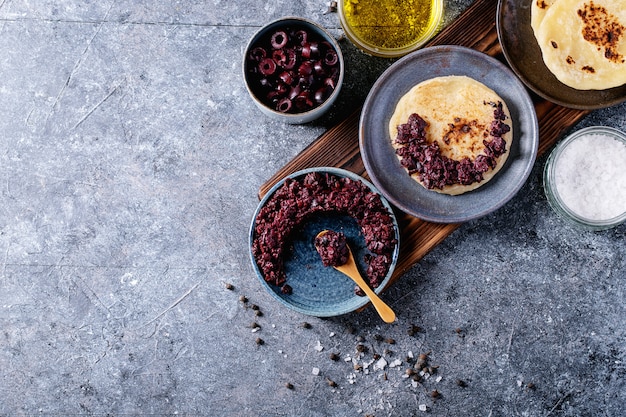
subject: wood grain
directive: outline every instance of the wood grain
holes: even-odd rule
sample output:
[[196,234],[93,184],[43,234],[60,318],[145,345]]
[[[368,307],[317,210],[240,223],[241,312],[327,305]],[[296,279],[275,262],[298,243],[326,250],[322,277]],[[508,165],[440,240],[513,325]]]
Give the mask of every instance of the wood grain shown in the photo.
[[[327,131],[282,168],[260,187],[259,198],[263,197],[275,183],[292,173],[305,168],[323,166],[332,166],[346,169],[368,178],[360,153],[358,140],[359,108],[343,121]],[[477,50],[505,62],[498,39],[496,24],[497,0],[478,0],[451,24],[430,41],[427,46],[452,44],[464,46]],[[455,230],[460,224],[440,224],[427,222],[396,210],[401,230],[401,246],[399,259],[390,284],[394,282]],[[538,97],[534,93],[529,93],[533,99],[539,124],[539,156],[547,151],[554,145],[564,132],[588,113],[588,111],[565,108]]]

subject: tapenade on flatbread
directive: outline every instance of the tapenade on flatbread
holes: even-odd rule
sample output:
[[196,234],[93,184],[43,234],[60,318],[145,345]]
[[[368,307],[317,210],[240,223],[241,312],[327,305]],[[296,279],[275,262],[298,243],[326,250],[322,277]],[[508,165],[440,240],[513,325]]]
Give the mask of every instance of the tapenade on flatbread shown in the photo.
[[505,102],[492,90],[483,84],[467,76],[445,76],[426,80],[415,86],[400,99],[389,122],[389,134],[398,159],[410,176],[427,189],[446,194],[457,195],[476,189],[490,180],[503,166],[508,156],[513,137],[510,112]]
[[626,84],[626,8],[622,0],[534,0],[531,9],[531,25],[541,51],[543,60],[547,68],[565,85],[580,90],[602,90]]

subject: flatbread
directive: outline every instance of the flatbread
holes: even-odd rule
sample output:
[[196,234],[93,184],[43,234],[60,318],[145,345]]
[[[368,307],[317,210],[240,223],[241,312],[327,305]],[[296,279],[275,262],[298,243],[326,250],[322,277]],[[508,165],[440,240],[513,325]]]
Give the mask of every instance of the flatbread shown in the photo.
[[536,32],[540,26],[546,14],[549,9],[557,0],[533,0],[531,4],[531,26],[534,32]]
[[494,166],[482,174],[479,179],[469,184],[462,180],[439,187],[429,186],[427,180],[419,173],[412,172],[403,164],[411,177],[428,189],[445,194],[456,195],[474,190],[489,181],[503,166],[508,156],[513,136],[510,112],[504,101],[492,90],[483,84],[467,76],[445,76],[426,80],[415,86],[400,99],[389,122],[389,135],[398,159],[403,160],[398,150],[406,145],[398,143],[398,126],[406,124],[412,114],[417,114],[427,123],[425,141],[429,144],[438,143],[441,155],[454,161],[460,161],[466,158],[472,162],[489,154],[485,141],[490,141],[495,109],[500,103],[504,121],[509,131],[500,136],[504,141],[506,151],[493,159]]
[[555,0],[548,8],[541,11],[538,7],[533,7],[530,11],[536,13],[535,19],[538,23],[533,28],[545,64],[558,80],[570,87],[581,90],[602,90],[623,85],[626,81],[626,8],[621,0]]

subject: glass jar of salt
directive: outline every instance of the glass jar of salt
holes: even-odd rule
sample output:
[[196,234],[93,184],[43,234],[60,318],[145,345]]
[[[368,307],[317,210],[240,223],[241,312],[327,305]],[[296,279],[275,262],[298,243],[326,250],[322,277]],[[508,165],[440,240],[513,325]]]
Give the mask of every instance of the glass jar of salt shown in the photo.
[[614,227],[626,221],[626,134],[614,128],[599,126],[595,126],[582,129],[573,133],[558,144],[549,156],[544,169],[544,190],[549,203],[556,213],[573,224],[592,230],[602,230]]

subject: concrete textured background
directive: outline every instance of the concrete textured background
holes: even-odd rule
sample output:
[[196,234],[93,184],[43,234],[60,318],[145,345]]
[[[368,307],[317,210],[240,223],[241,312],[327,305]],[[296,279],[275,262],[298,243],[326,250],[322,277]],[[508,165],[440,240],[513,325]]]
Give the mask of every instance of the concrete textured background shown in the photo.
[[[141,1],[2,0],[0,6],[0,416],[137,415],[288,416],[621,416],[626,402],[626,225],[602,233],[570,229],[550,210],[542,190],[543,157],[539,158],[526,185],[512,201],[492,214],[461,226],[382,296],[398,313],[398,323],[384,326],[372,309],[331,319],[308,318],[276,304],[257,280],[248,257],[248,228],[257,203],[257,188],[294,156],[363,101],[374,80],[393,61],[365,56],[343,39],[347,78],[338,103],[326,117],[305,126],[290,126],[268,120],[253,106],[241,79],[242,52],[251,35],[265,23],[285,15],[307,16],[341,36],[337,14],[328,13],[326,1]],[[417,385],[406,378],[407,356],[428,352],[437,374]],[[594,112],[574,128],[603,123],[626,131],[626,104]],[[445,23],[450,23],[472,1],[446,0]],[[371,363],[377,353],[388,362],[382,370]],[[258,304],[264,316],[256,317],[250,304]],[[350,357],[366,367],[355,373]],[[422,329],[412,336],[407,330],[414,325]],[[254,333],[250,324],[256,321],[262,327]],[[357,343],[368,347],[359,357]],[[435,388],[442,397],[430,397]]]

